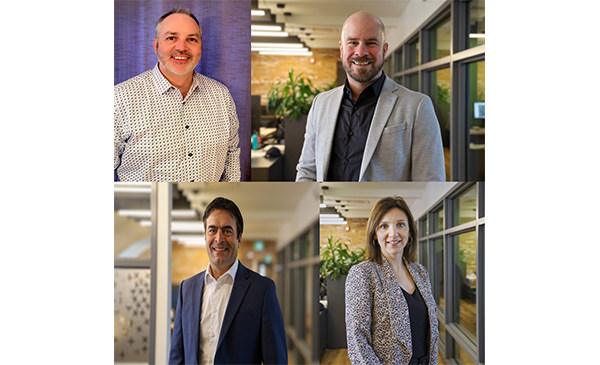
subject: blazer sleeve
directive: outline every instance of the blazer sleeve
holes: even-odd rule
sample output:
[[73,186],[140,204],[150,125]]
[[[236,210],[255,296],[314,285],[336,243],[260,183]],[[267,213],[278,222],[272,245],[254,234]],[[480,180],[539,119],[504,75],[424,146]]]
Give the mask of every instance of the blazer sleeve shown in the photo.
[[226,93],[227,107],[227,111],[229,119],[229,124],[230,134],[226,160],[223,173],[219,181],[230,181],[239,182],[241,177],[240,162],[240,148],[238,147],[239,141],[239,137],[238,133],[239,127],[239,122],[234,101],[227,88],[224,92]]
[[182,296],[183,288],[183,283],[182,281],[179,291],[173,330],[171,342],[171,346],[169,356],[169,365],[184,364],[184,347],[183,343],[182,322],[183,300]]
[[417,109],[415,119],[413,130],[412,165],[412,172],[411,170],[412,181],[446,181],[445,172],[445,165],[442,141],[439,123],[436,117],[432,102],[428,96],[424,96]]
[[375,353],[372,346],[371,323],[371,310],[372,306],[371,297],[372,295],[370,287],[368,274],[359,266],[352,266],[346,279],[345,292],[345,303],[346,311],[345,315],[348,352],[349,357],[352,364],[382,364]]
[[284,327],[282,313],[276,295],[275,285],[272,280],[267,289],[263,305],[262,314],[261,337],[261,346],[262,360],[263,364],[288,364],[286,336]]
[[304,137],[304,142],[300,158],[297,167],[296,166],[297,171],[296,182],[310,181],[316,181],[317,174],[316,163],[316,136],[317,124],[316,112],[317,106],[316,106],[319,95],[318,93],[313,100],[313,103],[308,115],[306,130]]

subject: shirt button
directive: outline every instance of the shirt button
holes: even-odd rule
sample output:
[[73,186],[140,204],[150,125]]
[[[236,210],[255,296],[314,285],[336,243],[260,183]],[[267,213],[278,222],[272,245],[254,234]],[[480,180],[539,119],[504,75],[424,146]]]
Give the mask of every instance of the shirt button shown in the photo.
[[347,165],[349,162],[348,158],[347,160],[346,158],[343,162],[344,165]]
[[353,131],[349,131],[348,134],[349,136],[353,136],[354,134],[354,132]]
[[187,155],[191,157],[193,154],[191,153],[187,153],[189,154]]

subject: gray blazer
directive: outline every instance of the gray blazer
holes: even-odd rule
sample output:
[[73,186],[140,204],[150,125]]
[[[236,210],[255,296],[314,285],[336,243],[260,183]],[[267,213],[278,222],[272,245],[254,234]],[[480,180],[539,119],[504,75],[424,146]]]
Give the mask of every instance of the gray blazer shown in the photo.
[[[408,305],[402,293],[402,289],[386,259],[382,257],[382,264],[377,264],[372,261],[365,261],[351,268],[347,277],[345,291],[346,313],[346,325],[348,354],[352,364],[408,364],[412,356],[412,339]],[[424,300],[428,310],[430,326],[429,347],[429,365],[438,365],[438,345],[439,335],[435,300],[432,294],[429,278],[426,270],[421,264],[412,263],[407,265],[409,271],[416,286]]]
[[[374,114],[368,135],[360,171],[359,181],[445,181],[444,157],[440,129],[431,100],[428,96],[405,88],[386,76]],[[336,122],[343,95],[343,85],[332,90],[318,94],[314,99],[308,117],[303,150],[298,164],[296,181],[326,181]]]

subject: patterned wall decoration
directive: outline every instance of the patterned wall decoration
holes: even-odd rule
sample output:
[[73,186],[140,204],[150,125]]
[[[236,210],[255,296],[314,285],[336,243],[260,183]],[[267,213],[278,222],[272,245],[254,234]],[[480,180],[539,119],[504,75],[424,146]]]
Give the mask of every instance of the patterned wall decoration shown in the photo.
[[149,334],[150,312],[150,269],[124,269],[114,268],[114,362],[149,362]]

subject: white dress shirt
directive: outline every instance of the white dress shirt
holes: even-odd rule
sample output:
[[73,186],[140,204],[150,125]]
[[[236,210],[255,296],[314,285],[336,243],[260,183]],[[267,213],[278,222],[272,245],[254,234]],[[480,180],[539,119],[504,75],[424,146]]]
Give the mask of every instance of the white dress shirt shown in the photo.
[[213,277],[211,268],[209,263],[206,272],[201,314],[200,329],[200,344],[199,344],[201,364],[213,364],[221,328],[225,312],[228,304],[238,267],[239,262],[237,259],[230,269],[217,280]]

